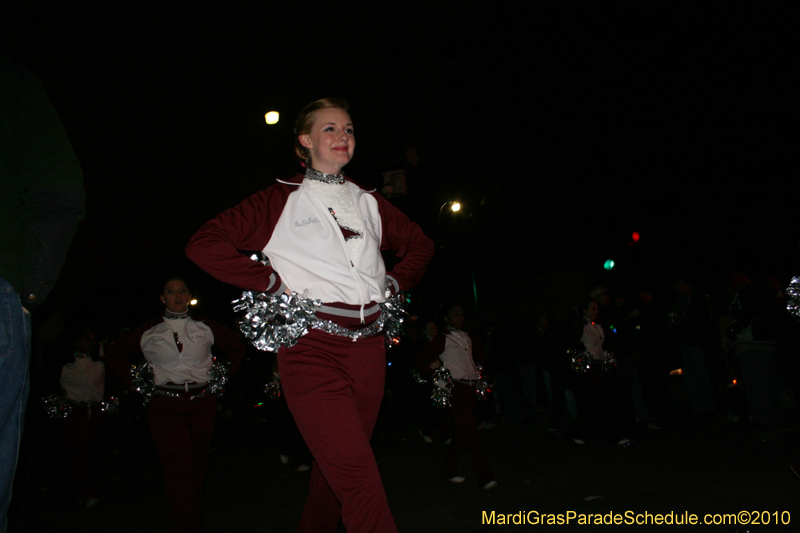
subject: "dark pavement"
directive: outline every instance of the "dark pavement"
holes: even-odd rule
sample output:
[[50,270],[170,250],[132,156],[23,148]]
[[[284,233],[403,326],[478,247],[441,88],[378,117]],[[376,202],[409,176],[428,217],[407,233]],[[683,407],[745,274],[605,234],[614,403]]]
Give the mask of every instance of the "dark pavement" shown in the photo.
[[[730,422],[722,415],[704,419],[678,414],[671,430],[640,429],[631,445],[623,448],[611,443],[591,441],[582,447],[565,438],[546,433],[543,421],[514,428],[499,426],[481,431],[500,486],[488,493],[478,487],[467,456],[461,457],[466,482],[457,486],[438,478],[439,462],[443,454],[443,443],[425,444],[412,425],[382,414],[373,444],[396,523],[400,532],[555,531],[561,532],[618,531],[800,531],[800,481],[790,475],[787,462],[800,457],[800,425],[796,418],[766,440],[753,421]],[[271,421],[256,413],[220,418],[210,463],[205,502],[206,532],[293,532],[300,518],[309,472],[298,473],[280,462]],[[103,478],[99,505],[88,512],[77,505],[69,489],[62,456],[57,452],[58,432],[48,425],[43,429],[29,496],[26,531],[57,532],[64,531],[132,533],[168,532],[168,520],[157,460],[147,445],[139,466],[124,463],[124,453],[110,451],[102,458]],[[580,525],[576,518],[563,525],[484,525],[481,518],[494,510],[496,523],[500,514],[536,512],[590,514],[626,513],[697,514],[757,511],[773,525],[736,526]],[[786,519],[789,512],[791,524],[775,527],[775,519]]]

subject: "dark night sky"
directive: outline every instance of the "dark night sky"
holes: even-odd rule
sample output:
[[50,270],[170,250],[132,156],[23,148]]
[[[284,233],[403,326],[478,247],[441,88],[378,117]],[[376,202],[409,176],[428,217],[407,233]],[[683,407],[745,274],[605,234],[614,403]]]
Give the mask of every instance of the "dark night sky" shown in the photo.
[[[422,290],[443,286],[461,291],[471,261],[482,286],[506,295],[543,277],[581,268],[592,274],[607,256],[618,257],[622,270],[611,283],[634,278],[643,284],[686,267],[702,277],[724,279],[730,271],[791,273],[798,235],[796,220],[798,51],[796,13],[755,3],[707,2],[677,7],[671,3],[620,2],[591,8],[563,4],[505,12],[459,6],[458,11],[385,6],[368,12],[352,7],[329,12],[308,9],[226,8],[200,2],[172,2],[157,10],[129,7],[39,9],[38,3],[6,2],[0,10],[0,53],[39,75],[60,114],[84,168],[89,205],[54,299],[98,297],[142,299],[165,272],[185,268],[182,246],[203,222],[295,169],[290,153],[292,119],[302,105],[327,94],[349,98],[359,146],[347,173],[363,183],[379,185],[379,173],[400,166],[407,147],[417,148],[421,162],[409,175],[409,196],[397,204],[436,238],[438,207],[457,196],[472,214],[469,224],[445,216],[437,244],[445,244]],[[270,130],[262,121],[265,110],[281,110],[283,122]],[[626,246],[634,229],[643,235],[636,247]],[[220,288],[200,275],[209,293]]]

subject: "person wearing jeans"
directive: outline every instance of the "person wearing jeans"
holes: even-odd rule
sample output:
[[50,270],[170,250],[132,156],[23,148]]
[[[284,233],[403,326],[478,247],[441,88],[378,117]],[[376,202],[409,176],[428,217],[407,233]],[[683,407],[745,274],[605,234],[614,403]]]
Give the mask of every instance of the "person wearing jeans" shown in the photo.
[[29,389],[29,366],[31,338],[30,332],[31,314],[22,307],[19,297],[14,289],[5,279],[0,277],[0,354],[0,422],[0,489],[0,516],[2,520],[0,531],[5,532],[6,527],[5,520],[11,497],[11,491],[22,433],[25,410]]
[[82,184],[83,178],[81,168],[56,112],[36,76],[0,56],[0,147],[0,278],[0,533],[5,532],[29,386],[28,367],[31,343],[30,313],[44,301],[55,284],[77,225],[84,215],[85,198]]

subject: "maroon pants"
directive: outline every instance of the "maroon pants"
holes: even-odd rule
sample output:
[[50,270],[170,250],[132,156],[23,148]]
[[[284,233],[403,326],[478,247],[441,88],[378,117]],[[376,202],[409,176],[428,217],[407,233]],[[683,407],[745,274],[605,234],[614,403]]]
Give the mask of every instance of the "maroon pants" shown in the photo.
[[180,398],[160,397],[153,397],[149,403],[147,416],[151,435],[163,466],[165,491],[172,515],[172,533],[197,533],[202,531],[202,511],[200,505],[208,459],[207,458],[214,430],[216,413],[216,397],[212,395],[190,400],[191,393],[182,393]]
[[477,400],[476,387],[454,382],[452,392],[451,406],[449,410],[453,421],[453,435],[451,443],[448,447],[442,466],[441,474],[444,479],[449,479],[458,475],[459,454],[464,450],[468,452],[471,458],[480,486],[484,486],[489,481],[493,480],[494,476],[483,448],[482,441],[478,431],[475,410]]
[[569,435],[578,438],[584,439],[589,435],[596,434],[603,435],[616,441],[620,440],[623,436],[622,427],[617,416],[613,396],[613,370],[606,372],[596,364],[591,366],[587,372],[579,374],[580,383],[583,388],[582,401],[578,403],[578,416],[573,425],[569,430]]
[[390,511],[370,441],[384,392],[385,370],[386,363],[383,337],[379,336],[355,341],[312,330],[293,347],[281,349],[278,356],[282,384],[287,402],[299,429],[315,459],[311,473],[310,490],[299,528],[300,532],[335,533],[340,517],[348,533],[393,533],[397,531]]
[[89,498],[97,496],[97,472],[96,463],[99,455],[103,429],[105,424],[105,413],[101,412],[100,404],[89,407],[73,405],[73,410],[65,420],[63,424],[71,477],[80,500],[85,503]]

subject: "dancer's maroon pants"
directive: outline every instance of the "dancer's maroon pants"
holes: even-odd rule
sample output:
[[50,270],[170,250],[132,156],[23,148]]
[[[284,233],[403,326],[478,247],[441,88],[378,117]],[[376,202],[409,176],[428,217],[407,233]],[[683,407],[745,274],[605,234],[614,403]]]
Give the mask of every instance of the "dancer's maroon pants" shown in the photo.
[[453,423],[453,436],[444,458],[441,470],[441,476],[445,479],[449,479],[459,475],[458,470],[459,456],[464,449],[469,453],[480,486],[484,486],[488,482],[494,479],[491,467],[485,453],[479,432],[475,412],[477,398],[475,386],[455,382],[453,385],[450,412]]
[[70,472],[78,497],[82,502],[86,502],[89,498],[97,496],[97,482],[98,478],[96,464],[99,455],[103,429],[105,424],[105,413],[101,410],[100,405],[96,404],[90,407],[74,405],[72,411],[64,421],[65,441],[70,464]]
[[181,398],[153,397],[148,406],[148,423],[153,441],[163,466],[165,490],[172,517],[172,533],[198,533],[202,531],[202,510],[200,506],[208,460],[208,455],[214,430],[216,413],[216,397],[212,395],[190,400],[191,393],[181,393]]
[[621,425],[617,416],[612,390],[614,368],[608,372],[604,371],[598,364],[594,364],[584,373],[579,374],[579,378],[583,391],[583,399],[578,404],[578,416],[569,431],[570,436],[584,440],[587,435],[597,434],[604,435],[616,441],[620,440],[624,436]]
[[386,366],[383,335],[356,341],[312,330],[293,347],[281,349],[278,356],[282,385],[287,402],[299,429],[315,459],[311,473],[310,488],[299,529],[303,533],[335,533],[340,517],[348,533],[393,533],[397,531],[388,504],[370,441],[383,396]]

